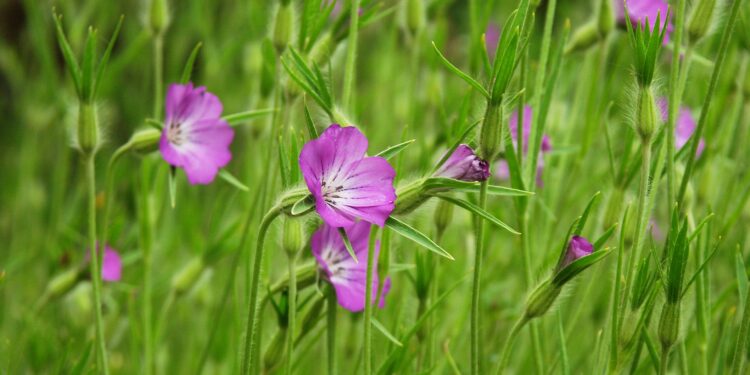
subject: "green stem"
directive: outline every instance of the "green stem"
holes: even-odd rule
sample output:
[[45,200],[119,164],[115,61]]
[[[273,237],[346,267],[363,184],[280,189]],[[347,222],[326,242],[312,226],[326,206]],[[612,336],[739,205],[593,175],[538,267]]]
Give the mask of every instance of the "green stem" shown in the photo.
[[161,33],[154,35],[153,40],[154,75],[154,96],[153,101],[154,105],[153,112],[155,119],[160,119],[162,116],[163,81],[163,56],[164,52],[163,45],[163,35]]
[[359,0],[350,0],[350,23],[347,48],[344,83],[343,94],[343,104],[344,108],[350,111],[354,111],[352,107],[353,103],[352,92],[355,80],[356,56],[357,50],[359,15]]
[[[484,220],[477,216],[475,219],[475,253],[471,302],[471,373],[475,375],[481,374],[481,370],[480,325],[480,295],[481,273],[483,258]],[[483,209],[486,208],[488,180],[481,181],[479,199],[479,207]]]
[[142,253],[143,271],[143,292],[142,307],[144,351],[144,374],[154,374],[154,343],[152,293],[152,244],[151,227],[152,223],[150,210],[149,195],[151,168],[150,163],[148,159],[144,159],[141,165],[141,178],[138,193],[138,199],[140,208],[139,213],[139,240]]
[[660,364],[659,374],[661,375],[665,375],[667,373],[669,362],[669,358],[670,348],[668,347],[662,347],[662,354]]
[[504,344],[501,354],[501,360],[497,369],[495,372],[497,374],[501,373],[507,365],[510,356],[511,350],[516,337],[520,331],[525,325],[529,320],[525,315],[518,320],[512,328]]
[[337,375],[336,358],[336,328],[337,302],[334,288],[330,288],[327,294],[327,353],[328,375]]
[[289,281],[288,292],[288,322],[287,339],[286,372],[287,375],[291,375],[293,367],[293,357],[295,337],[296,307],[297,288],[296,269],[295,265],[296,263],[297,253],[293,254],[290,254],[288,258]]
[[667,209],[671,210],[672,206],[675,201],[675,167],[674,160],[676,152],[675,145],[675,130],[677,113],[681,99],[682,93],[682,85],[680,85],[683,76],[687,76],[692,53],[692,49],[689,44],[686,57],[682,64],[684,67],[680,70],[680,50],[684,26],[684,19],[686,4],[686,0],[679,0],[676,7],[675,24],[675,31],[673,37],[674,46],[673,51],[669,85],[669,102],[667,138],[667,178],[668,186],[667,191],[668,195],[667,204]]
[[[619,307],[627,305],[620,302],[623,255],[624,250],[622,244],[624,244],[624,240],[621,233],[620,245],[617,250],[618,254],[617,258],[616,269],[613,288],[614,289],[612,301],[611,331],[610,354],[608,368],[608,374],[615,374],[619,365],[618,359],[619,351],[618,341],[620,333],[620,315],[621,311]],[[621,225],[625,228],[627,219],[627,207]]]
[[[101,365],[100,371],[105,374],[109,374],[106,346],[104,335],[101,302],[101,274],[100,269],[99,251],[96,234],[96,193],[95,170],[95,154],[92,153],[86,156],[86,178],[88,198],[87,206],[88,210],[88,231],[89,247],[91,254],[90,270],[92,277],[93,294],[95,309],[95,323],[97,346],[98,348],[97,363]],[[103,255],[104,243],[101,247]]]
[[375,262],[375,249],[378,227],[374,225],[371,226],[368,248],[366,274],[365,297],[364,326],[364,371],[365,375],[371,375],[372,371],[372,327],[371,323],[373,311],[372,300],[373,263]]
[[255,339],[257,334],[259,319],[258,299],[260,276],[264,251],[263,247],[266,235],[271,223],[281,212],[281,206],[275,206],[267,212],[262,220],[260,225],[257,239],[255,256],[251,271],[250,290],[250,296],[248,300],[248,315],[244,339],[244,348],[241,363],[241,374],[249,374],[257,358],[253,358]]
[[741,0],[734,0],[723,31],[719,48],[709,85],[700,114],[697,127],[688,144],[688,159],[684,174],[681,181],[678,197],[678,202],[682,210],[682,202],[687,188],[687,184],[691,176],[695,162],[695,156],[700,139],[703,135],[703,131],[706,125],[708,113],[717,87],[726,55],[733,35],[733,31],[739,11]]
[[732,364],[732,374],[737,375],[745,373],[744,371],[745,367],[745,358],[747,351],[748,335],[750,335],[750,288],[746,293],[744,310],[735,348]]

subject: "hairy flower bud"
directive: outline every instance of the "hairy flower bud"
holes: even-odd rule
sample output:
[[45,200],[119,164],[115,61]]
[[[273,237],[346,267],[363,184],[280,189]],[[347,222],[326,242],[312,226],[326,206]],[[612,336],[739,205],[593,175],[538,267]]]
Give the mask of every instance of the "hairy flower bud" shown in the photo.
[[639,86],[636,101],[636,129],[642,141],[650,141],[652,136],[655,132],[657,127],[657,114],[655,100],[650,86]]
[[281,363],[284,355],[287,332],[287,326],[279,326],[279,330],[275,334],[272,339],[272,340],[263,356],[264,373],[267,374],[272,373],[275,368]]
[[284,219],[282,235],[282,247],[289,257],[295,257],[305,245],[303,227],[299,220],[288,217]]
[[411,212],[423,204],[429,197],[424,191],[423,185],[424,181],[423,179],[418,179],[398,189],[396,193],[397,198],[393,214],[406,214]]
[[47,285],[45,295],[49,298],[55,298],[60,296],[71,290],[76,283],[79,278],[80,274],[79,269],[75,268],[76,269],[70,269],[66,271],[55,276]]
[[696,43],[707,34],[711,26],[713,18],[716,0],[698,0],[693,6],[692,11],[688,20],[687,29],[688,38],[691,43]]
[[145,129],[138,130],[133,134],[128,142],[131,150],[138,152],[148,153],[157,149],[161,135],[161,133],[159,130],[152,128],[143,128]]
[[334,51],[336,46],[333,37],[332,33],[330,31],[326,31],[316,40],[311,49],[308,56],[310,61],[315,64],[322,65],[328,60]]
[[438,204],[434,214],[435,220],[434,220],[437,232],[442,234],[448,226],[449,226],[453,216],[453,204],[445,200],[441,200]]
[[598,17],[598,30],[600,35],[604,36],[608,35],[610,31],[614,29],[615,24],[616,20],[615,13],[613,6],[614,2],[611,0],[600,0],[600,5]]
[[566,47],[565,53],[569,53],[573,52],[586,50],[594,45],[599,41],[600,35],[600,25],[598,22],[590,21],[576,29],[570,41]]
[[76,142],[81,151],[85,154],[95,153],[99,145],[99,133],[96,107],[93,103],[81,102],[79,105],[79,115],[77,129],[77,137]]
[[150,25],[153,33],[157,35],[163,33],[167,28],[170,22],[168,8],[167,4],[167,0],[152,0],[150,10]]
[[544,315],[550,308],[560,293],[562,288],[556,285],[549,280],[547,280],[538,286],[529,297],[526,304],[525,314],[528,319],[532,319]]

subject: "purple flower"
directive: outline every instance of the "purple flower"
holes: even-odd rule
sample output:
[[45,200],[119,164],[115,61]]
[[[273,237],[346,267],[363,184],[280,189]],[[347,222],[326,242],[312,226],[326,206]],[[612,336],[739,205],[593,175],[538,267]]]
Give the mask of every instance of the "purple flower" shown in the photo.
[[[531,106],[524,106],[523,121],[521,132],[523,145],[523,156],[525,157],[528,153],[530,134],[531,136],[532,114],[533,112]],[[544,165],[542,154],[546,153],[552,150],[551,142],[547,135],[543,135],[541,145],[540,154],[537,160],[537,185],[542,186],[543,182],[541,178]],[[509,119],[509,127],[511,134],[513,145],[517,147],[518,136],[519,131],[518,126],[518,112],[514,112]],[[502,180],[507,180],[510,176],[509,166],[505,160],[500,160],[497,164],[495,175]]]
[[[682,105],[679,110],[675,126],[675,146],[678,150],[685,146],[691,137],[695,130],[697,125],[696,121],[692,115],[690,109]],[[657,101],[660,111],[662,121],[665,122],[668,120],[668,100],[665,98],[659,98]],[[705,141],[700,138],[696,152],[696,157],[700,157],[705,147]]]
[[565,256],[561,263],[559,270],[566,267],[573,262],[583,257],[590,255],[594,250],[593,246],[586,238],[579,236],[573,236],[569,243]]
[[493,23],[489,23],[487,27],[485,33],[485,42],[487,53],[491,60],[496,56],[496,51],[500,36],[500,29],[498,25]]
[[485,181],[490,175],[488,162],[478,157],[472,148],[464,144],[460,144],[456,149],[439,169],[435,172],[434,176],[449,178],[466,181]]
[[[624,25],[626,21],[625,12],[625,3],[626,1],[629,16],[634,26],[638,25],[648,19],[650,29],[653,31],[657,16],[659,13],[661,22],[663,23],[668,11],[669,6],[665,0],[613,0],[615,4],[616,19],[619,24]],[[668,21],[663,44],[668,44],[670,34],[673,30],[673,26],[670,20]]]
[[[369,233],[371,224],[361,221],[351,226],[344,228],[359,261],[359,264],[350,256],[342,240],[337,228],[331,226],[325,223],[314,233],[311,239],[312,252],[326,278],[334,287],[339,304],[344,308],[350,311],[355,312],[363,310],[365,305],[367,258]],[[375,243],[372,288],[372,301],[376,302],[378,285],[377,262],[379,251],[379,243]],[[385,297],[390,289],[390,278],[386,278],[382,286],[378,306],[383,309],[385,303]]]
[[190,184],[207,184],[213,181],[219,169],[225,166],[231,159],[230,146],[235,132],[221,117],[222,105],[218,98],[203,87],[194,88],[191,82],[186,85],[174,84],[170,85],[166,97],[166,117],[160,141],[160,150],[164,160],[173,166],[183,168]]
[[[102,265],[101,272],[101,277],[103,281],[114,282],[121,280],[122,268],[122,263],[120,255],[112,248],[108,245],[104,245],[104,254],[101,260]],[[90,249],[86,256],[86,262],[90,262]],[[99,249],[98,253],[101,257],[101,252]]]
[[299,164],[308,189],[315,199],[317,212],[328,225],[335,227],[344,227],[351,226],[359,219],[375,224],[382,227],[393,210],[396,197],[393,185],[395,170],[383,157],[365,157],[369,141],[356,127],[342,127],[337,124],[333,124],[316,139],[305,144],[300,154]]

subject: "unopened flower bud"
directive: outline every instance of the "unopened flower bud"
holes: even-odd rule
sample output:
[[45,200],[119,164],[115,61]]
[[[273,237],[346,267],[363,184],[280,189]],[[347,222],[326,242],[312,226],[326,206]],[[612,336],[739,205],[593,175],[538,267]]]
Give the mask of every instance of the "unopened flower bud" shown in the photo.
[[182,294],[190,290],[199,278],[205,266],[202,256],[196,256],[179,271],[174,275],[171,281],[171,287],[176,294]]
[[285,350],[285,344],[287,333],[287,326],[279,326],[279,330],[275,334],[272,339],[272,340],[263,356],[263,361],[264,373],[267,374],[272,373],[273,371],[282,361]]
[[614,2],[611,0],[600,0],[600,5],[598,17],[598,29],[600,36],[604,37],[604,36],[608,35],[610,31],[614,29],[615,24],[616,20],[615,13],[613,6]]
[[502,140],[501,136],[502,128],[502,121],[503,113],[501,101],[494,103],[488,103],[488,105],[480,132],[480,137],[479,141],[480,147],[480,156],[486,160],[493,160],[499,149]]
[[593,246],[586,238],[579,236],[573,236],[568,245],[566,253],[561,262],[558,269],[564,268],[573,262],[583,257],[590,255],[594,250]]
[[169,25],[170,20],[169,17],[169,13],[167,4],[167,0],[152,0],[150,10],[150,24],[152,31],[155,35],[159,35],[165,31]]
[[548,311],[559,295],[562,288],[556,285],[549,280],[547,280],[538,286],[531,294],[527,301],[525,314],[528,319],[532,319],[543,315]]
[[488,179],[490,175],[489,168],[489,163],[477,156],[472,148],[464,144],[460,144],[454,151],[441,167],[434,173],[434,177],[442,177],[473,182],[484,181]]
[[672,303],[665,303],[661,313],[658,332],[661,343],[664,348],[671,348],[677,340],[680,327],[680,308],[678,304]]
[[696,43],[707,34],[712,24],[716,0],[698,0],[693,6],[692,11],[688,20],[687,28],[688,38],[691,43]]
[[311,49],[308,56],[310,61],[315,64],[322,65],[329,59],[333,52],[335,47],[333,36],[331,31],[325,32],[316,40]]
[[636,129],[642,141],[650,141],[652,136],[655,132],[657,127],[657,114],[655,100],[650,86],[639,86],[637,95],[636,110]]
[[295,16],[294,7],[287,1],[282,1],[276,12],[273,29],[273,33],[272,37],[274,46],[279,54],[283,53],[287,46],[291,41],[294,31],[294,22]]
[[289,257],[295,257],[305,245],[303,226],[298,219],[286,217],[284,220],[282,235],[282,247]]
[[87,154],[94,153],[98,147],[99,143],[99,133],[96,107],[93,103],[81,102],[79,106],[79,114],[77,130],[77,144],[81,151]]
[[130,149],[137,152],[148,153],[157,149],[161,135],[161,133],[159,130],[152,128],[143,128],[145,129],[138,130],[133,134],[128,142],[130,145]]

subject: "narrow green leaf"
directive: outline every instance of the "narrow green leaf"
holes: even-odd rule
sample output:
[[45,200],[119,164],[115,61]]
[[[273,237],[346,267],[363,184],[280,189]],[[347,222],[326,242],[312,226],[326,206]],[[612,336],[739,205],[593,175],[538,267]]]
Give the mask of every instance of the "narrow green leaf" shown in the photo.
[[278,148],[277,146],[279,161],[279,167],[281,175],[282,185],[283,188],[287,188],[290,186],[289,181],[290,181],[289,176],[290,175],[289,168],[289,164],[288,155],[284,144],[284,140],[282,136],[279,136],[278,141]]
[[603,259],[611,253],[610,247],[602,250],[594,252],[591,254],[580,258],[570,264],[558,272],[554,277],[552,281],[555,284],[559,286],[563,285],[580,273]]
[[475,80],[470,76],[462,71],[457,67],[450,62],[440,51],[433,40],[432,45],[441,62],[452,72],[467,83],[474,88],[486,98],[490,98],[490,94],[480,83]]
[[221,169],[218,174],[219,177],[233,186],[240,190],[244,192],[249,192],[250,189],[235,177],[226,169]]
[[688,243],[692,243],[692,242],[700,233],[708,222],[709,221],[714,217],[714,216],[713,212],[701,220],[690,235],[688,239]]
[[96,57],[96,48],[97,32],[91,27],[89,27],[82,59],[82,68],[81,95],[83,99],[88,101],[92,100],[94,72],[95,61]]
[[349,254],[355,262],[355,263],[359,263],[358,259],[346,232],[344,228],[338,228],[338,231],[342,239]]
[[148,125],[157,130],[162,131],[163,129],[163,124],[161,121],[149,118],[146,118],[144,122]]
[[701,264],[696,270],[684,287],[681,296],[685,295],[694,281],[696,281],[700,274],[714,256],[719,248],[720,241],[717,242],[713,249],[709,255]]
[[202,46],[202,42],[198,42],[191,52],[189,56],[183,69],[180,81],[181,83],[185,84],[191,81],[192,73],[194,66],[195,61]]
[[119,35],[120,30],[124,20],[124,16],[121,15],[110,39],[103,55],[97,67],[96,74],[94,80],[94,84],[92,96],[95,97],[106,67],[108,63],[115,43]]
[[82,93],[82,87],[81,82],[82,80],[80,67],[64,32],[62,25],[62,16],[55,13],[53,17],[55,21],[58,43],[70,74],[73,80],[76,91],[80,97]]
[[435,253],[451,260],[456,259],[431,239],[424,234],[405,223],[393,217],[389,217],[385,223],[386,226],[402,236]]
[[279,109],[273,108],[267,108],[261,109],[253,110],[231,114],[223,116],[222,119],[226,121],[230,126],[235,126],[240,124],[248,120],[258,117],[276,112]]
[[372,319],[371,317],[371,325],[374,327],[384,335],[389,341],[393,342],[396,346],[401,347],[403,347],[403,344],[393,335],[388,331],[386,327],[381,324],[378,320],[373,317]]
[[743,305],[748,302],[744,299],[747,294],[748,286],[748,277],[747,270],[742,253],[738,244],[737,249],[735,256],[735,268],[738,285],[738,291],[740,298],[741,305],[745,306]]
[[304,99],[304,108],[305,122],[308,134],[308,140],[317,139],[318,135],[317,129],[309,111],[307,104],[306,97]]
[[598,239],[596,239],[593,245],[595,251],[605,244],[613,234],[617,226],[617,224],[613,224],[610,228],[605,231]]
[[404,149],[415,141],[415,138],[407,141],[391,146],[387,148],[375,155],[376,156],[382,157],[387,160],[397,155]]
[[71,371],[71,375],[79,375],[84,374],[84,370],[88,362],[92,349],[93,343],[89,342],[83,352],[80,358],[72,369]]
[[597,201],[600,196],[600,192],[596,192],[592,198],[589,201],[583,213],[580,217],[578,221],[577,225],[573,232],[573,235],[580,236],[584,228],[592,208]]
[[446,195],[442,195],[438,194],[437,197],[465,209],[470,212],[476,214],[491,223],[500,228],[504,229],[513,234],[519,235],[522,234],[505,223],[495,217],[483,209],[476,205],[467,201],[451,197]]
[[[453,191],[460,192],[477,193],[480,189],[480,183],[452,179],[441,177],[432,177],[425,180],[425,187],[431,189],[449,189]],[[521,190],[503,186],[489,185],[487,190],[488,195],[499,196],[531,196],[535,194],[529,191]]]

